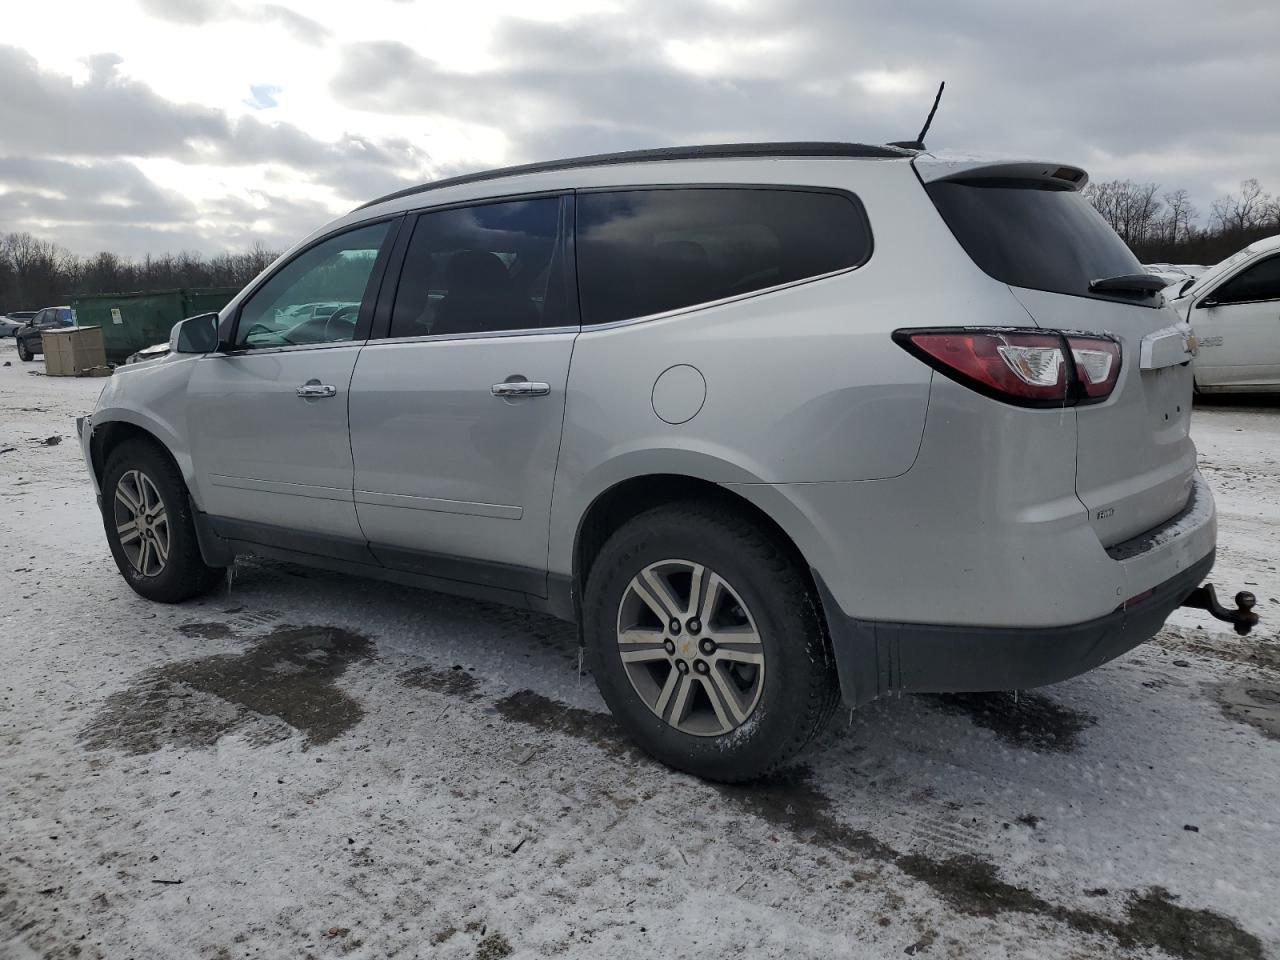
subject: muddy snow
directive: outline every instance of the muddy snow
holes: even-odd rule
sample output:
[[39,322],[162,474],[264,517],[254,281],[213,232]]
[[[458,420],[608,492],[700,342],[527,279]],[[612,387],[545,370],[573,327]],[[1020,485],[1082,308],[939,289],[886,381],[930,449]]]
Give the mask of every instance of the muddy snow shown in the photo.
[[0,419],[0,958],[390,957],[1059,957],[1259,958],[1280,956],[1280,548],[1280,403],[1222,402],[1198,406],[1192,427],[1221,516],[1216,584],[1257,593],[1263,628],[1244,640],[1198,611],[1180,610],[1157,639],[1082,678],[1023,694],[893,698],[839,717],[802,765],[774,783],[725,789],[658,767],[628,746],[579,668],[573,628],[546,617],[261,560],[240,561],[232,590],[172,608],[136,598],[113,569],[71,419],[91,408],[103,381],[48,378],[4,341],[0,357]]

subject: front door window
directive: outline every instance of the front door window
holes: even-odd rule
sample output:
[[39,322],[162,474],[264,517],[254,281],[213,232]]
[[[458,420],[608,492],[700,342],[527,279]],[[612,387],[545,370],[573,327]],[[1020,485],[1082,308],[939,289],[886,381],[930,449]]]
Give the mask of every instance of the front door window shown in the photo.
[[349,342],[357,338],[360,310],[380,249],[389,229],[389,223],[381,222],[344,233],[309,248],[282,268],[247,299],[242,308],[235,336],[236,347],[255,349],[309,344]]

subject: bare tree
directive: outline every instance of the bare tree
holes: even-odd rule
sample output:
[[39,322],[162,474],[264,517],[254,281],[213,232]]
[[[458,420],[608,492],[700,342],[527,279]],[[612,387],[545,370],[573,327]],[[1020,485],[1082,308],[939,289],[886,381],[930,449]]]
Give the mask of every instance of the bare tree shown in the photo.
[[1167,243],[1173,245],[1189,237],[1193,224],[1198,218],[1199,214],[1186,189],[1179,189],[1162,195],[1166,211],[1163,220],[1162,239]]
[[1157,197],[1160,185],[1153,183],[1137,183],[1127,180],[1114,180],[1091,183],[1086,187],[1085,195],[1118,234],[1129,244],[1141,243],[1152,237],[1157,230],[1158,216],[1163,205]]
[[1258,226],[1264,222],[1267,212],[1275,200],[1265,192],[1257,179],[1251,178],[1241,182],[1239,193],[1223,196],[1213,202],[1211,217],[1213,224],[1223,231],[1243,232]]

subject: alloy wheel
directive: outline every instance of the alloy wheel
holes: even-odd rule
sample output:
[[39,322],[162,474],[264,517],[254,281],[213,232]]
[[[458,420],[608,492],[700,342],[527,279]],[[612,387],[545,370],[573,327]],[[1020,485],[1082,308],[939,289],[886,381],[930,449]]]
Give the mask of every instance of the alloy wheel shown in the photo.
[[122,475],[116,486],[114,501],[114,522],[120,545],[134,570],[143,577],[154,577],[162,573],[167,563],[170,547],[170,531],[166,509],[154,483],[143,471],[131,470]]
[[690,560],[668,559],[649,565],[629,581],[618,607],[617,636],[620,657],[633,688],[650,710],[665,722],[684,733],[699,736],[720,736],[745,724],[757,706],[763,689],[765,665],[764,650],[756,623],[737,591],[713,569]]

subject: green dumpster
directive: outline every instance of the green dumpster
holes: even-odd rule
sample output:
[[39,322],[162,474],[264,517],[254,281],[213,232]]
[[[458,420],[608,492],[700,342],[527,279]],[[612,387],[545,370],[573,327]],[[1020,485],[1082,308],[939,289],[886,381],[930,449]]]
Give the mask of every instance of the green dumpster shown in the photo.
[[238,292],[237,288],[188,288],[172,290],[88,295],[71,299],[71,306],[77,323],[82,326],[99,325],[103,332],[107,361],[119,363],[141,348],[167,341],[174,324],[190,316],[219,310]]

